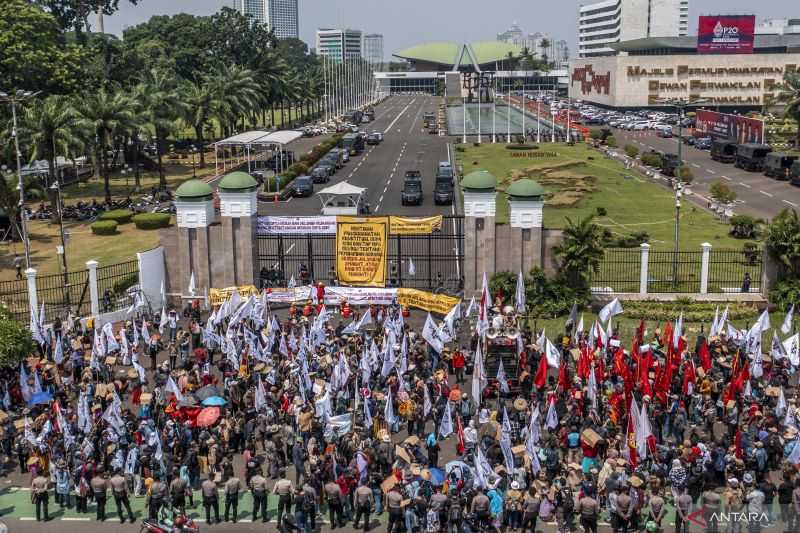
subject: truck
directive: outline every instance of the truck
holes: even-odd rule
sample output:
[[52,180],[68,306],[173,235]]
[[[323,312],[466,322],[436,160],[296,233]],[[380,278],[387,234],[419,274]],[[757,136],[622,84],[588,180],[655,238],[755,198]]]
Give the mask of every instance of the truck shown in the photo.
[[733,163],[736,158],[737,145],[735,141],[723,139],[717,139],[712,141],[711,150],[711,156],[712,160],[724,163]]
[[788,180],[790,177],[790,170],[794,163],[798,160],[798,156],[779,152],[772,152],[767,154],[764,160],[764,170],[763,172],[765,176],[774,178],[778,180]]
[[678,168],[683,165],[683,163],[676,154],[668,153],[661,154],[662,164],[662,174],[669,176],[675,176]]
[[417,170],[406,171],[401,196],[401,205],[422,205],[424,198],[422,187],[422,179],[421,172]]
[[363,152],[365,144],[364,143],[364,138],[360,135],[356,133],[350,133],[342,137],[339,142],[339,147],[348,151],[353,156],[357,155]]
[[768,145],[757,143],[746,143],[737,146],[736,155],[734,163],[735,167],[748,171],[762,171],[764,167],[764,162],[765,158],[773,149]]
[[344,113],[343,116],[344,121],[351,124],[357,124],[355,125],[361,124],[363,113],[359,110],[351,110]]

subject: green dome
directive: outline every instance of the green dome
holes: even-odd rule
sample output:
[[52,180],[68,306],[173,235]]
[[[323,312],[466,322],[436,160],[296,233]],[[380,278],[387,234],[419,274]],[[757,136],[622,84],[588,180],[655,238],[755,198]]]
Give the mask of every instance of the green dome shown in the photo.
[[541,199],[544,195],[544,189],[536,182],[528,178],[525,178],[514,181],[506,190],[507,195],[514,198],[525,199]]
[[198,201],[210,199],[213,194],[212,188],[206,183],[198,179],[190,179],[179,186],[176,191],[176,195],[179,200],[190,201]]
[[465,176],[461,181],[461,185],[463,189],[472,190],[495,190],[497,183],[497,178],[487,171],[483,170],[479,171],[473,172]]
[[245,192],[255,190],[258,186],[257,181],[250,175],[241,171],[233,172],[223,177],[219,184],[220,189],[225,192]]

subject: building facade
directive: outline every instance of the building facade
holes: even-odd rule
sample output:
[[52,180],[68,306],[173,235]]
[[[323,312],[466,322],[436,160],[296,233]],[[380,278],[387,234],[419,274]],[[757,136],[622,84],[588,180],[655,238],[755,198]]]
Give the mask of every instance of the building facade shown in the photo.
[[681,36],[688,35],[689,0],[602,0],[580,7],[578,21],[578,58],[614,55],[615,51],[610,45],[617,42],[650,37]]
[[384,36],[381,34],[365,34],[363,46],[364,54],[364,59],[370,63],[378,65],[384,63]]
[[800,36],[757,35],[753,54],[696,54],[697,41],[696,37],[642,39],[615,45],[615,49],[625,55],[576,59],[570,62],[569,94],[573,98],[610,108],[625,109],[668,107],[670,101],[678,99],[725,112],[743,112],[774,104],[774,100],[785,73],[797,71],[800,66]]
[[755,32],[756,34],[765,35],[777,35],[800,34],[800,18],[775,18],[773,19],[766,19],[756,26]]
[[298,6],[299,0],[238,0],[237,8],[243,15],[251,17],[254,21],[268,26],[278,39],[299,38],[299,11]]
[[336,61],[342,62],[346,59],[360,58],[363,56],[362,51],[362,34],[361,30],[347,29],[319,29],[316,33],[316,52],[319,56],[323,56]]

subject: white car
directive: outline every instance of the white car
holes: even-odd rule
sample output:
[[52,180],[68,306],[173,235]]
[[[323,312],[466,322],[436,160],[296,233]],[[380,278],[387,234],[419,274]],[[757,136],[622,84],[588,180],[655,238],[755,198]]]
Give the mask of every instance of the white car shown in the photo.
[[649,128],[650,123],[648,122],[640,122],[638,123],[634,123],[631,129],[633,131],[643,131]]

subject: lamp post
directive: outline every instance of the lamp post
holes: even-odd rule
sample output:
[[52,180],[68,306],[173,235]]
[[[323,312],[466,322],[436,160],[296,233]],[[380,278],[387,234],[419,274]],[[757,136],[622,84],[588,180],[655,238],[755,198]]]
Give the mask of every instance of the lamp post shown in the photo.
[[67,261],[66,254],[66,236],[63,224],[63,207],[60,186],[60,181],[58,177],[50,187],[56,194],[56,199],[60,236],[61,242],[60,251],[57,247],[57,251],[61,257],[63,272],[64,289],[65,297],[68,306],[70,305]]
[[675,195],[675,206],[676,210],[675,215],[675,242],[673,264],[673,272],[672,281],[673,289],[677,288],[678,278],[678,264],[679,248],[680,226],[680,212],[682,192],[682,184],[678,180]]
[[18,184],[17,187],[20,197],[19,202],[22,237],[24,245],[26,264],[26,268],[31,268],[30,253],[30,244],[28,236],[24,208],[25,191],[21,171],[21,153],[19,147],[16,108],[16,104],[35,97],[41,92],[39,91],[35,92],[18,90],[11,94],[0,92],[0,101],[9,102],[12,110],[12,136],[14,139],[16,156]]
[[126,163],[125,164],[122,170],[121,169],[121,173],[125,178],[126,189],[129,185],[129,178],[132,172],[132,170],[130,166]]
[[196,179],[197,177],[196,173],[195,156],[197,152],[197,147],[193,145],[190,147],[190,151],[192,159],[192,164],[193,178]]

